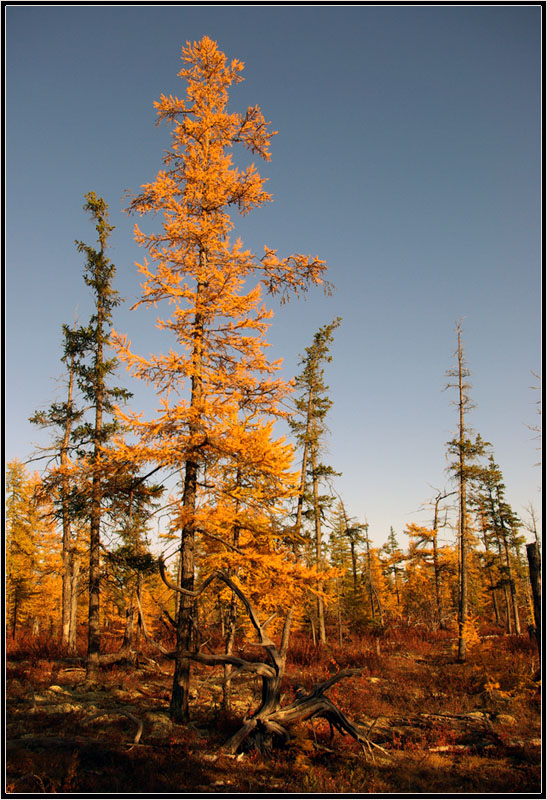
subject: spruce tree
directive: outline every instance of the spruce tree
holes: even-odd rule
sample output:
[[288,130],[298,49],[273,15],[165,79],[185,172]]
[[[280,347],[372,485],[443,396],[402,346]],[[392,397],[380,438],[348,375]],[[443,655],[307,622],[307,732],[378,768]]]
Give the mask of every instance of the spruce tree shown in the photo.
[[459,506],[458,529],[459,579],[458,616],[458,661],[462,662],[466,661],[467,637],[467,627],[469,607],[468,576],[469,525],[468,512],[468,482],[477,472],[476,460],[484,455],[487,444],[478,434],[473,441],[466,416],[473,407],[469,392],[471,386],[467,379],[471,373],[466,364],[462,339],[462,327],[459,322],[456,327],[457,333],[456,367],[447,372],[448,377],[456,381],[447,384],[447,388],[455,388],[457,392],[456,406],[458,411],[458,426],[456,436],[447,443],[449,454],[455,457],[449,468],[458,483]]
[[[296,516],[295,530],[297,537],[302,536],[302,519],[306,500],[312,512],[315,543],[315,560],[319,569],[322,562],[322,517],[325,506],[330,500],[319,494],[320,482],[336,474],[331,468],[320,463],[320,456],[324,446],[324,440],[327,429],[326,416],[333,403],[327,395],[328,386],[324,383],[324,365],[333,359],[328,352],[334,336],[334,332],[341,322],[341,318],[336,318],[333,322],[320,328],[301,360],[302,371],[295,380],[295,385],[298,395],[295,401],[297,416],[290,419],[290,426],[302,451],[302,458]],[[317,610],[320,642],[326,643],[324,602],[320,592],[317,599]]]
[[108,420],[118,402],[127,400],[131,395],[126,389],[109,386],[109,379],[118,364],[116,357],[107,357],[113,312],[121,301],[118,293],[113,287],[115,267],[106,254],[108,239],[114,228],[109,223],[108,205],[92,191],[85,195],[84,209],[95,223],[98,240],[98,248],[76,241],[77,250],[86,256],[84,280],[93,293],[94,311],[88,325],[65,331],[69,350],[74,357],[74,372],[79,389],[91,409],[92,417],[90,421],[84,421],[72,430],[72,439],[77,442],[82,465],[87,465],[90,477],[89,493],[86,501],[89,524],[89,590],[88,643],[86,665],[86,680],[92,685],[98,678],[101,639],[99,617],[100,595],[100,565],[102,504],[107,479],[104,449],[112,436],[119,428],[118,422]]

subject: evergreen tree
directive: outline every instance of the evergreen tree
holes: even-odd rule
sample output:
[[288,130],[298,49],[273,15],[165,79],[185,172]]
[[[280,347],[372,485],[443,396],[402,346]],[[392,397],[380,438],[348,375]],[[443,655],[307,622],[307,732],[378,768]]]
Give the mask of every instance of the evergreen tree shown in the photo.
[[446,372],[449,377],[455,379],[455,383],[450,383],[446,386],[457,389],[458,428],[457,435],[448,442],[448,452],[456,458],[449,468],[458,482],[459,504],[458,533],[459,568],[458,635],[458,661],[464,662],[466,658],[467,633],[466,628],[469,609],[468,560],[469,539],[468,500],[468,482],[477,472],[476,460],[484,454],[488,443],[484,442],[479,435],[473,441],[466,418],[473,405],[469,393],[471,386],[467,379],[471,373],[466,365],[462,340],[462,328],[459,322],[456,327],[457,333],[456,367]]
[[74,472],[71,465],[71,435],[75,424],[83,418],[84,410],[77,407],[74,397],[75,354],[73,332],[67,326],[63,326],[64,345],[62,358],[67,370],[67,396],[64,402],[51,404],[47,410],[35,412],[29,421],[42,427],[53,429],[53,441],[47,449],[53,456],[57,462],[55,466],[49,469],[43,480],[44,487],[54,500],[56,515],[62,522],[62,548],[63,570],[61,618],[62,641],[72,652],[76,646],[76,617],[80,560],[74,535],[72,522],[77,510],[74,506],[74,500],[78,492],[73,477]]
[[[302,536],[302,518],[306,499],[313,513],[315,544],[315,560],[318,567],[322,566],[322,532],[321,528],[325,505],[331,499],[320,496],[319,489],[321,481],[336,474],[332,469],[320,463],[319,459],[323,448],[326,429],[326,416],[333,403],[326,394],[328,388],[324,381],[324,365],[332,360],[329,350],[336,329],[340,324],[342,318],[336,318],[333,322],[320,328],[314,337],[312,345],[306,348],[305,354],[301,359],[302,371],[295,380],[296,391],[300,393],[294,402],[298,416],[290,418],[290,426],[302,451],[302,462],[296,516],[295,530],[297,537]],[[320,592],[317,599],[317,609],[320,641],[325,644],[326,640],[324,601]]]
[[88,325],[65,331],[69,351],[74,357],[74,372],[78,386],[86,402],[91,406],[93,419],[89,422],[85,421],[72,430],[73,440],[77,441],[82,468],[90,474],[87,510],[90,526],[88,644],[86,666],[86,679],[92,685],[98,678],[100,650],[100,561],[102,504],[107,476],[104,448],[120,425],[107,419],[113,412],[115,403],[129,399],[130,394],[126,389],[109,386],[108,379],[116,369],[117,359],[107,357],[113,310],[121,303],[118,293],[113,287],[115,267],[106,255],[107,241],[114,227],[109,224],[108,205],[93,192],[88,192],[84,208],[95,223],[98,239],[98,249],[76,241],[77,250],[87,256],[83,280],[92,291],[94,300],[94,312]]
[[403,552],[400,548],[394,529],[390,525],[390,533],[386,542],[381,549],[381,557],[382,567],[387,579],[390,592],[395,601],[394,604],[396,617],[401,615],[401,576],[405,570],[403,566],[405,558]]
[[[477,476],[476,503],[482,515],[482,521],[487,530],[486,541],[495,541],[498,549],[498,566],[499,578],[498,585],[503,588],[505,598],[507,631],[520,634],[520,621],[518,609],[517,586],[515,571],[519,569],[519,559],[518,555],[520,543],[518,533],[520,522],[505,498],[505,487],[500,467],[496,463],[493,455],[490,455],[487,467],[483,468]],[[512,549],[516,551],[516,558],[511,554]]]

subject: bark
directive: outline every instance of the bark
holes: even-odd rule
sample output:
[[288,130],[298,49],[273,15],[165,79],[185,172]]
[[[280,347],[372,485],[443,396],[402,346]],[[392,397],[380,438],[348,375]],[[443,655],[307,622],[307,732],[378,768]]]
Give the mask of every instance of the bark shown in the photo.
[[81,559],[72,551],[71,583],[70,590],[71,602],[70,613],[69,632],[68,647],[71,652],[75,652],[77,643],[77,616],[78,602],[79,578],[81,563]]
[[459,415],[459,565],[460,569],[459,580],[458,627],[458,651],[457,658],[459,662],[465,662],[467,645],[466,625],[468,610],[468,580],[467,557],[467,503],[466,494],[467,488],[466,481],[464,449],[465,426],[464,421],[465,396],[464,387],[463,349],[461,343],[461,331],[458,326],[458,347],[457,351],[458,365],[458,387],[459,399],[458,403]]
[[535,628],[535,633],[538,650],[539,660],[541,666],[541,569],[538,543],[537,541],[526,545],[527,555],[529,567],[530,581],[532,590]]
[[[321,570],[322,552],[321,507],[320,509],[318,482],[316,474],[317,464],[317,459],[316,448],[312,443],[311,452],[311,461],[313,488],[314,514],[315,534],[316,562],[317,568]],[[319,633],[319,639],[322,644],[326,644],[325,613],[323,596],[319,594],[317,598],[317,609]],[[318,589],[320,593],[322,591],[322,583],[318,582]]]
[[97,682],[99,673],[100,637],[100,622],[99,618],[100,596],[100,534],[101,512],[101,479],[99,471],[99,448],[100,440],[98,435],[102,427],[102,391],[99,391],[97,396],[96,417],[95,427],[96,435],[94,451],[94,467],[90,524],[89,594],[88,633],[88,645],[86,669],[86,678],[88,682]]
[[[190,659],[182,654],[192,649],[194,634],[195,603],[192,594],[194,587],[195,555],[195,528],[193,518],[195,512],[197,499],[197,481],[199,466],[196,439],[199,434],[199,425],[193,422],[189,427],[190,438],[193,442],[194,448],[192,455],[186,462],[182,503],[190,521],[185,524],[181,532],[180,551],[180,586],[184,590],[181,594],[177,617],[177,649],[170,706],[170,720],[181,724],[189,720]],[[197,288],[196,312],[194,320],[193,367],[191,399],[191,409],[199,408],[203,396],[202,368],[204,329],[204,322],[200,307],[204,284],[200,283]],[[206,255],[202,250],[200,254],[201,267],[205,270],[207,262]]]
[[72,540],[69,505],[68,501],[69,491],[69,481],[66,472],[68,465],[68,450],[72,425],[72,404],[74,377],[74,355],[72,355],[69,370],[69,378],[67,398],[67,414],[66,423],[60,450],[60,462],[62,477],[61,487],[62,499],[62,553],[63,567],[62,590],[62,643],[67,646],[69,650],[74,651],[76,638],[74,629],[75,619],[73,614],[74,592],[78,588],[74,581],[75,557]]

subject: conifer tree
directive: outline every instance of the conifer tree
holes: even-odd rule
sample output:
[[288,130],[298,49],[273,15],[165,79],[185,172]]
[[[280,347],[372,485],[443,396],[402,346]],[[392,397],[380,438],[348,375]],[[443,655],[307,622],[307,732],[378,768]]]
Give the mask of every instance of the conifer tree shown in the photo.
[[386,542],[381,549],[383,570],[388,580],[388,584],[394,597],[395,603],[396,614],[400,616],[401,608],[401,575],[403,571],[404,554],[400,548],[394,529],[390,525],[390,533]]
[[21,461],[15,460],[7,464],[6,485],[6,610],[8,631],[14,639],[20,627],[32,625],[32,631],[36,634],[45,621],[51,629],[54,625],[59,594],[57,585],[61,568],[59,550],[55,542],[56,536],[52,506],[44,491],[38,474],[29,475]]
[[88,325],[65,331],[68,340],[70,352],[74,354],[74,369],[77,383],[85,401],[92,407],[92,420],[83,422],[72,431],[72,438],[79,443],[79,454],[82,459],[81,467],[90,471],[90,483],[87,510],[90,526],[88,644],[86,667],[86,679],[92,685],[98,678],[100,650],[100,560],[102,503],[105,491],[105,469],[104,448],[119,426],[117,422],[108,421],[108,415],[112,414],[114,403],[127,400],[131,393],[122,388],[109,386],[108,379],[116,369],[117,359],[107,357],[113,310],[121,303],[118,293],[113,287],[115,267],[106,255],[108,238],[114,228],[109,223],[108,205],[92,191],[85,195],[84,209],[95,223],[98,239],[98,248],[76,241],[77,250],[87,256],[83,279],[93,293],[94,312]]
[[[324,381],[324,365],[333,359],[328,352],[334,336],[334,332],[341,322],[341,318],[336,318],[332,323],[321,327],[314,336],[312,344],[305,349],[305,354],[301,359],[302,371],[295,380],[296,391],[300,393],[294,402],[298,416],[290,419],[290,425],[302,452],[302,462],[296,516],[295,530],[297,537],[301,536],[302,519],[306,497],[313,511],[316,565],[320,568],[322,561],[322,536],[321,523],[325,499],[319,495],[319,486],[321,481],[335,474],[332,468],[322,465],[319,460],[323,448],[326,429],[326,416],[333,403],[326,394],[328,388]],[[317,609],[319,629],[319,638],[322,643],[326,642],[324,602],[320,593],[317,598]]]
[[73,501],[78,490],[71,477],[71,437],[74,426],[83,416],[84,411],[76,406],[74,395],[75,357],[73,332],[64,324],[63,329],[64,346],[62,360],[67,368],[67,396],[64,402],[51,404],[47,410],[35,412],[30,421],[45,428],[54,428],[53,441],[47,449],[57,461],[55,467],[49,469],[43,480],[44,488],[52,495],[58,516],[62,524],[62,547],[63,569],[61,620],[62,641],[70,650],[74,650],[76,645],[76,615],[80,561],[73,532],[72,519],[75,511]]
[[466,651],[467,637],[466,628],[469,609],[468,578],[469,523],[468,516],[468,481],[477,473],[476,459],[484,455],[487,444],[478,434],[473,442],[466,417],[473,406],[469,393],[471,386],[467,379],[471,373],[466,365],[462,340],[462,327],[459,322],[456,327],[457,335],[456,367],[446,372],[449,378],[455,379],[455,383],[448,383],[447,388],[451,387],[457,390],[458,427],[456,436],[448,442],[448,452],[455,457],[455,461],[449,468],[458,482],[459,506],[458,530],[459,575],[458,628],[458,661],[462,662],[466,661]]
[[[284,300],[323,282],[324,262],[298,254],[282,258],[269,246],[260,258],[229,237],[234,225],[230,212],[248,213],[271,199],[254,164],[243,170],[233,165],[231,151],[238,144],[267,161],[272,133],[258,106],[250,107],[244,114],[227,112],[228,89],[241,81],[242,62],[228,60],[208,36],[198,42],[188,43],[182,50],[183,67],[178,75],[187,83],[186,99],[162,95],[156,106],[159,121],[172,123],[172,143],[164,158],[166,167],[130,201],[129,212],[139,214],[163,212],[163,229],[158,233],[144,233],[135,225],[135,240],[149,252],[139,269],[144,277],[139,305],[169,304],[172,316],[158,320],[159,327],[172,333],[177,347],[167,353],[142,357],[133,353],[127,336],[116,335],[117,351],[134,375],[154,385],[161,401],[157,418],[146,421],[133,414],[122,417],[139,440],[135,446],[120,442],[120,457],[182,471],[184,483],[170,525],[180,531],[180,587],[192,591],[194,584],[197,536],[233,536],[236,503],[219,502],[223,490],[212,478],[220,479],[221,469],[231,465],[231,474],[246,475],[248,468],[272,479],[281,495],[287,492],[291,457],[282,442],[274,440],[267,416],[282,414],[279,404],[290,388],[274,374],[279,365],[270,363],[265,356],[265,336],[272,314],[263,304],[263,290]],[[196,622],[193,597],[183,593],[177,612],[177,645],[170,713],[175,722],[188,721],[190,664],[187,654],[192,648]]]
[[498,585],[503,587],[505,596],[507,629],[509,633],[514,632],[520,635],[520,621],[518,609],[517,588],[515,571],[518,567],[518,559],[512,559],[511,548],[518,549],[518,541],[517,532],[519,524],[519,520],[505,499],[505,487],[500,467],[496,463],[493,455],[489,455],[488,466],[482,469],[477,477],[477,493],[476,502],[485,517],[484,521],[488,529],[498,544],[500,581]]

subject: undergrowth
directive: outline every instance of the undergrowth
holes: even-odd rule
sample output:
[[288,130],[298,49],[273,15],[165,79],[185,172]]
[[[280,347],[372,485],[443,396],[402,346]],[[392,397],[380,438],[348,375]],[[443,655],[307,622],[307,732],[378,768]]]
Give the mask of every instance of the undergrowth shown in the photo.
[[[76,654],[67,653],[53,637],[23,635],[7,643],[7,736],[27,743],[7,750],[6,793],[178,793],[191,792],[214,793],[515,793],[538,792],[540,783],[540,750],[525,744],[540,732],[541,694],[537,679],[538,655],[529,636],[486,635],[471,649],[464,664],[457,663],[449,631],[433,632],[404,626],[360,634],[339,644],[315,645],[301,632],[294,633],[289,647],[282,701],[290,704],[299,685],[309,690],[341,669],[358,667],[362,672],[332,686],[326,694],[355,721],[438,715],[428,727],[410,729],[404,725],[394,726],[387,752],[364,752],[352,738],[333,734],[325,720],[300,723],[292,728],[289,746],[263,753],[248,749],[239,760],[220,755],[220,747],[260,701],[260,681],[239,676],[233,683],[233,706],[227,711],[220,706],[222,669],[193,665],[193,727],[171,726],[166,733],[145,726],[141,744],[133,745],[134,723],[123,717],[98,720],[84,726],[86,707],[67,713],[46,713],[37,699],[55,685],[75,694],[84,677],[85,640],[80,638]],[[147,712],[162,710],[166,720],[171,687],[171,665],[146,648],[139,670],[121,663],[101,671],[101,698],[92,703],[131,708],[134,715],[145,720]],[[444,723],[442,715],[484,714],[492,739],[487,749],[450,752],[467,740]],[[29,747],[29,738],[47,735],[61,739],[59,745]],[[246,644],[243,651],[250,660],[264,660],[263,649]]]

